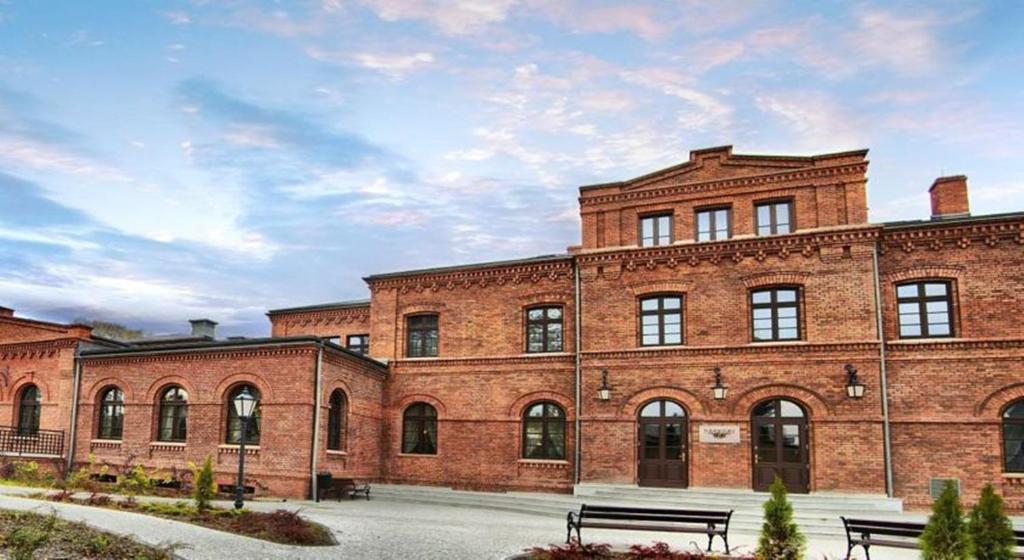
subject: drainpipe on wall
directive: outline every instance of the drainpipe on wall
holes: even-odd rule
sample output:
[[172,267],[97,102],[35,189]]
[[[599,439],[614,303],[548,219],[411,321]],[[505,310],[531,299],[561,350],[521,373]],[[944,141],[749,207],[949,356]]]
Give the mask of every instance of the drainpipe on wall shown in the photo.
[[575,372],[575,417],[574,474],[574,484],[579,484],[581,477],[581,389],[581,314],[581,283],[579,265],[574,258],[574,328]]
[[888,402],[889,398],[887,384],[886,343],[884,332],[881,295],[881,285],[878,258],[878,240],[873,246],[872,258],[875,299],[876,325],[879,340],[881,405],[883,420],[883,436],[886,495],[891,498],[894,494],[893,483],[893,472],[891,450],[891,438]]
[[324,343],[319,341],[315,367],[314,372],[314,390],[315,400],[313,410],[313,422],[311,452],[311,499],[316,500],[318,490],[317,486],[318,450],[320,426],[320,414],[322,394],[322,360]]
[[81,361],[78,355],[78,346],[76,346],[73,364],[73,374],[72,399],[70,416],[69,437],[66,464],[65,477],[72,473],[77,431],[77,416],[80,391],[81,373]]

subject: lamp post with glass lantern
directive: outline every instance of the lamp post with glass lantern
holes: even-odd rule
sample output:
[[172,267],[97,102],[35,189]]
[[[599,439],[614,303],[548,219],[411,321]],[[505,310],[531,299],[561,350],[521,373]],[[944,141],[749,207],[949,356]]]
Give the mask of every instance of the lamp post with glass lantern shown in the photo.
[[241,429],[239,441],[239,450],[238,473],[237,485],[235,491],[235,498],[234,505],[237,510],[243,507],[244,485],[244,473],[245,445],[247,437],[249,422],[255,410],[258,400],[255,396],[250,393],[248,387],[244,387],[233,400],[233,405],[241,424]]

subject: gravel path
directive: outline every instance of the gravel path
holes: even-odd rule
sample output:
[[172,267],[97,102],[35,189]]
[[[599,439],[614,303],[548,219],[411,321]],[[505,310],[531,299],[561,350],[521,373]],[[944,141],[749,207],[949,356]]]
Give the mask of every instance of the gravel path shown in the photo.
[[[530,546],[561,542],[564,537],[564,521],[552,518],[485,510],[416,504],[403,504],[379,500],[358,500],[338,502],[250,502],[247,506],[264,512],[279,509],[301,510],[303,515],[332,529],[340,545],[330,547],[296,547],[280,545],[141,514],[61,503],[46,502],[19,497],[40,490],[0,487],[0,508],[47,513],[52,510],[65,519],[85,522],[93,527],[128,536],[150,545],[179,544],[176,553],[183,559],[284,559],[329,558],[399,560],[437,559],[452,560],[501,560]],[[661,540],[683,549],[695,541],[707,542],[694,536],[635,532],[590,530],[584,532],[584,540],[609,543],[618,547]],[[842,558],[845,553],[845,542],[810,542],[808,558]],[[914,551],[877,549],[876,560],[907,560],[918,557]],[[756,535],[731,534],[733,547],[750,552],[756,541]]]

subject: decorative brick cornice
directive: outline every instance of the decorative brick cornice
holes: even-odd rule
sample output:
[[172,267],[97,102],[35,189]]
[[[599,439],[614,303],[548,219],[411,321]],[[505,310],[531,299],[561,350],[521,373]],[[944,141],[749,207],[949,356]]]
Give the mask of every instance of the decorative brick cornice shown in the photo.
[[537,284],[546,281],[562,281],[573,277],[573,262],[569,258],[562,260],[499,266],[491,268],[480,268],[450,271],[428,272],[421,275],[404,276],[367,280],[372,291],[396,289],[401,293],[412,291],[419,293],[428,292],[448,292],[456,289],[485,288],[493,286],[516,285],[527,283]]
[[302,327],[338,325],[368,320],[370,315],[370,306],[361,307],[327,310],[286,313],[270,316],[273,323]]
[[402,359],[389,362],[394,368],[430,368],[452,366],[478,366],[532,364],[553,364],[560,363],[570,365],[574,362],[574,355],[570,353],[556,353],[552,354],[529,354],[506,356],[451,358]]
[[1024,219],[1019,219],[1001,220],[986,222],[956,223],[944,224],[937,222],[922,222],[919,227],[905,227],[883,230],[881,238],[881,249],[883,253],[889,250],[901,250],[908,253],[917,250],[939,250],[945,248],[956,248],[965,249],[975,244],[979,244],[989,247],[994,247],[1007,242],[1024,246]]
[[846,359],[847,355],[839,352],[878,352],[879,342],[859,341],[857,342],[822,343],[789,343],[783,344],[769,343],[738,346],[688,346],[615,350],[583,352],[582,356],[588,359],[625,359],[671,357],[720,356],[770,354],[823,354],[832,356],[839,360]]
[[887,351],[894,353],[929,352],[941,350],[963,351],[982,350],[1009,350],[1024,349],[1024,339],[1016,338],[1008,338],[1006,339],[972,339],[922,340],[888,341],[886,345]]
[[84,356],[89,365],[105,365],[156,362],[170,362],[211,360],[229,358],[253,358],[310,355],[316,352],[314,345],[310,344],[303,346],[271,347],[209,350],[196,349],[188,352],[179,352],[164,354],[132,354],[94,357]]
[[758,238],[737,239],[710,243],[695,243],[644,248],[620,248],[604,251],[579,254],[577,258],[581,266],[592,266],[612,264],[621,265],[624,271],[653,270],[660,266],[672,269],[685,265],[694,267],[704,262],[716,265],[726,261],[737,263],[750,258],[760,262],[771,256],[784,260],[797,257],[810,258],[818,255],[822,247],[874,242],[878,238],[879,228],[874,226],[861,227]]
[[19,342],[4,344],[0,344],[0,359],[8,360],[19,359],[28,359],[53,357],[63,349],[76,347],[80,340],[72,338],[65,338],[52,340],[33,342]]
[[702,193],[713,190],[736,187],[743,187],[747,188],[765,186],[776,188],[782,187],[781,183],[789,181],[802,181],[851,175],[862,175],[866,173],[868,164],[867,161],[833,166],[806,168],[744,177],[695,182],[670,184],[659,187],[640,190],[625,190],[618,193],[594,196],[581,196],[579,200],[582,208],[608,203],[620,203],[626,201],[641,201],[653,198]]

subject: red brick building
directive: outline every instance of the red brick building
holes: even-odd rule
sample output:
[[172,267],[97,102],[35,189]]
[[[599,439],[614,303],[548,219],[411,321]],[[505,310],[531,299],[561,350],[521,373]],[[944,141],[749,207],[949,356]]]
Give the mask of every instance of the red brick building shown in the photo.
[[739,155],[724,147],[694,151],[685,163],[628,181],[580,188],[582,242],[563,255],[368,276],[369,300],[270,311],[270,339],[216,340],[211,322],[196,321],[191,336],[121,344],[97,339],[79,327],[51,325],[42,342],[27,334],[38,322],[0,315],[0,371],[15,371],[0,389],[0,425],[20,426],[23,387],[36,378],[42,392],[39,428],[66,431],[68,462],[138,463],[171,471],[212,455],[225,485],[236,468],[240,431],[228,401],[244,385],[261,395],[261,417],[246,454],[254,491],[297,496],[309,494],[312,473],[327,469],[337,476],[468,488],[570,491],[576,482],[762,489],[778,474],[794,492],[890,493],[913,505],[927,504],[934,479],[957,478],[968,501],[988,482],[994,482],[1015,509],[1024,509],[1024,261],[1024,213],[971,216],[965,177],[941,177],[931,186],[932,219],[884,224],[868,222],[866,151],[803,157]]

